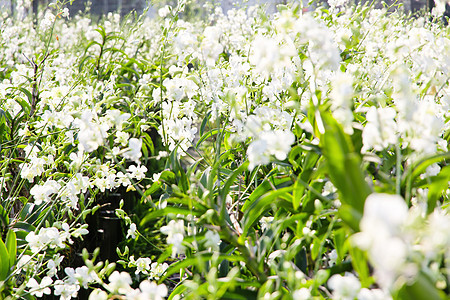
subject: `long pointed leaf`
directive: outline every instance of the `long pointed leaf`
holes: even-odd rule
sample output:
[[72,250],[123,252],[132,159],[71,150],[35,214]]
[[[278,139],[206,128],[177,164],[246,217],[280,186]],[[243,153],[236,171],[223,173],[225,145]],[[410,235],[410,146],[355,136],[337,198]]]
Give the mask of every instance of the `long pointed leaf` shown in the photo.
[[3,241],[0,238],[0,281],[2,281],[6,279],[8,275],[10,266],[10,261],[7,249]]
[[17,249],[17,241],[15,232],[11,229],[9,229],[6,238],[6,246],[9,256],[9,264],[10,266],[14,265],[15,261],[16,261]]
[[[323,117],[326,130],[321,140],[321,144],[328,167],[329,176],[333,184],[338,190],[342,204],[350,206],[352,211],[358,212],[358,215],[363,213],[365,200],[371,192],[371,189],[365,180],[365,176],[361,166],[361,159],[358,153],[355,152],[352,142],[349,136],[345,134],[342,128],[330,115],[325,113]],[[349,224],[353,229],[358,230],[355,224],[359,223],[359,219]],[[347,222],[349,219],[342,218]]]
[[262,217],[263,217],[265,212],[270,209],[271,205],[275,204],[278,199],[287,194],[292,198],[289,193],[293,190],[293,184],[291,186],[272,191],[259,198],[243,211],[244,212],[244,216],[242,220],[243,228],[243,236],[246,236],[246,234],[253,225]]
[[146,224],[148,222],[159,217],[166,216],[171,213],[174,214],[191,215],[198,216],[202,215],[202,213],[197,211],[195,211],[185,208],[169,207],[165,207],[167,208],[157,210],[148,214],[141,220],[140,225],[142,226]]
[[[165,274],[161,278],[159,281],[162,282],[166,279],[171,275],[180,271],[181,269],[197,265],[197,263],[210,261],[212,259],[213,253],[206,253],[208,254],[203,254],[199,256],[188,258],[170,265]],[[219,262],[223,260],[234,261],[234,262],[245,261],[245,260],[242,256],[232,255],[220,255],[217,259]]]

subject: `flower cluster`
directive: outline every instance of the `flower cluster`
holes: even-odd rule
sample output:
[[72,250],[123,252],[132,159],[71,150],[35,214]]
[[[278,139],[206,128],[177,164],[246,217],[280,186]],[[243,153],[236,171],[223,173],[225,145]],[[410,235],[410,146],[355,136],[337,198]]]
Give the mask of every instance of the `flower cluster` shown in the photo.
[[374,267],[377,281],[385,291],[398,289],[404,282],[413,280],[421,270],[446,253],[450,242],[450,235],[444,233],[440,228],[450,223],[450,217],[443,211],[438,209],[424,219],[420,206],[415,206],[409,209],[404,200],[400,196],[384,194],[372,194],[366,199],[363,217],[361,221],[361,232],[353,236],[354,241],[359,247],[368,251],[370,260]]
[[[164,299],[167,295],[168,291],[166,286],[162,284],[158,284],[154,282],[146,280],[141,282],[139,285],[139,288],[133,289],[130,285],[132,282],[130,275],[126,272],[122,272],[114,271],[109,277],[109,284],[107,285],[107,289],[110,293],[118,295],[125,295],[129,299],[143,299],[160,300]],[[92,300],[105,300],[109,298],[108,293],[100,289],[96,289],[90,294],[89,299]]]
[[[315,8],[293,3],[279,6],[276,13],[269,15],[260,7],[228,10],[178,1],[176,6],[162,5],[153,19],[145,15],[135,19],[112,12],[96,23],[87,16],[74,14],[67,5],[72,1],[56,1],[33,17],[30,1],[18,1],[15,11],[0,14],[0,232],[0,297],[43,297],[51,294],[65,300],[84,296],[83,289],[91,289],[89,299],[240,298],[277,299],[402,299],[422,290],[437,298],[448,291],[450,247],[448,203],[450,195],[449,185],[450,31],[428,15],[410,19],[400,11],[330,0]],[[108,231],[88,225],[90,217],[106,207],[116,207],[115,214],[123,224],[123,241],[117,249],[120,273],[108,258],[94,264],[101,250],[73,254],[86,235]],[[110,194],[120,194],[120,203],[107,203],[103,200]],[[70,265],[81,255],[86,265]],[[202,21],[192,16],[192,12],[204,12]]]

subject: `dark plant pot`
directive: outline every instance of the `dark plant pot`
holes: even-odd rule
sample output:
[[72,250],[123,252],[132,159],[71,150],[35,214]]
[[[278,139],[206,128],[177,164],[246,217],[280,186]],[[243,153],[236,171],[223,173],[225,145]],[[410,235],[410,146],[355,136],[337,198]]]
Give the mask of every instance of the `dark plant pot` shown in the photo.
[[106,193],[99,202],[101,208],[97,210],[95,214],[86,220],[89,226],[89,233],[86,239],[86,244],[85,248],[91,253],[97,248],[100,248],[100,254],[98,260],[104,261],[107,260],[110,262],[116,261],[118,258],[116,251],[117,246],[123,240],[123,234],[121,226],[121,220],[115,215],[115,209],[119,207],[119,203],[122,198],[120,193]]

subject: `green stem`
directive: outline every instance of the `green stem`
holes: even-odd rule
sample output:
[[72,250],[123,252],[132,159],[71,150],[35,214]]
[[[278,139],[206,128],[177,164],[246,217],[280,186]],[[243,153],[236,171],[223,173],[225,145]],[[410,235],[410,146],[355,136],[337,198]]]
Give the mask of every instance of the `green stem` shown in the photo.
[[267,281],[267,275],[259,267],[255,257],[244,244],[241,244],[233,231],[229,228],[225,222],[223,222],[220,227],[221,227],[221,232],[224,236],[224,239],[228,241],[231,244],[238,248],[242,255],[245,259],[247,268],[256,276],[261,284]]
[[401,174],[402,160],[402,156],[400,147],[400,143],[397,143],[396,146],[396,194],[399,195],[401,194]]

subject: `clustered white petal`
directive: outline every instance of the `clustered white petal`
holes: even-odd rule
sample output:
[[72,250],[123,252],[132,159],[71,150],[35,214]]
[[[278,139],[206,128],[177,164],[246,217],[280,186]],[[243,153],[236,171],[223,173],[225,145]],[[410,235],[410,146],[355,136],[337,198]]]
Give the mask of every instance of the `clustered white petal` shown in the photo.
[[[328,110],[348,135],[357,140],[362,132],[361,156],[383,169],[384,157],[399,156],[387,175],[398,175],[422,158],[447,152],[450,114],[450,41],[447,29],[421,18],[407,22],[385,9],[369,9],[361,21],[347,8],[347,0],[328,0],[329,10],[317,10],[313,13],[283,9],[273,15],[262,17],[256,8],[212,11],[205,23],[187,22],[178,17],[185,2],[179,1],[177,8],[167,5],[159,8],[157,21],[142,17],[118,50],[115,39],[128,25],[118,13],[107,14],[100,28],[86,17],[70,14],[68,8],[45,9],[34,24],[27,15],[32,11],[30,0],[20,0],[11,16],[0,12],[0,55],[1,67],[0,98],[1,122],[10,123],[10,128],[2,127],[1,137],[8,135],[18,144],[14,148],[2,140],[1,151],[11,148],[15,157],[3,158],[0,185],[3,203],[23,203],[23,211],[7,210],[6,215],[29,220],[37,217],[36,227],[27,226],[26,247],[19,247],[18,261],[10,270],[31,296],[40,297],[53,293],[63,299],[78,298],[80,288],[102,285],[103,290],[95,289],[88,299],[108,299],[115,296],[130,299],[165,299],[169,288],[152,280],[162,279],[170,265],[144,257],[128,257],[131,273],[115,271],[101,279],[92,266],[62,268],[69,257],[65,248],[89,233],[87,226],[76,223],[90,213],[86,209],[97,193],[105,193],[123,187],[128,191],[142,188],[148,180],[156,187],[166,188],[162,174],[143,165],[150,159],[197,158],[194,153],[219,150],[215,141],[223,139],[220,152],[237,149],[236,159],[248,163],[249,171],[271,164],[281,169],[293,162],[290,155],[293,146],[320,147],[324,129],[320,116]],[[386,299],[406,282],[412,282],[424,270],[438,279],[440,264],[448,260],[450,245],[450,220],[446,207],[429,207],[428,198],[436,197],[433,188],[414,187],[408,204],[400,195],[373,193],[366,198],[359,232],[352,236],[350,246],[364,250],[372,266],[377,287],[366,288],[353,273],[332,275],[326,284],[335,299]],[[168,224],[159,228],[171,248],[172,258],[183,258],[188,246],[210,253],[218,252],[224,236],[213,226],[201,229],[193,225],[198,219],[192,216],[170,215]],[[312,194],[318,186],[323,198],[314,200],[314,209],[323,207],[322,200],[334,200],[333,210],[345,204],[334,184],[323,177],[310,185]],[[418,177],[424,182],[448,185],[444,161],[431,164]],[[290,289],[293,299],[310,299],[314,290],[301,275]],[[226,199],[227,209],[239,211],[240,203],[253,190],[233,187]],[[269,235],[279,224],[273,215],[260,217],[256,237]],[[136,80],[133,90],[121,90],[128,78],[120,71],[125,58],[133,58],[136,63],[130,69]],[[261,254],[262,242],[243,238],[238,241],[254,258]],[[316,239],[318,232],[310,219],[297,230],[305,241]],[[137,225],[128,217],[123,217],[128,225],[126,239],[137,239]],[[161,138],[164,150],[153,154],[151,130]],[[289,250],[277,248],[266,256],[272,265]],[[334,249],[323,253],[330,265],[343,257]],[[435,16],[443,13],[446,3],[440,0],[432,11]],[[33,66],[41,53],[50,53],[35,72]],[[229,215],[236,233],[242,235],[241,222]],[[206,280],[215,281],[217,270],[211,265]],[[98,48],[104,41],[109,52],[100,58]],[[262,296],[268,299],[280,297],[276,292],[269,291]],[[170,204],[162,197],[155,207],[163,208]],[[24,224],[15,220],[8,225],[15,230]],[[313,169],[314,176],[321,176],[328,171]],[[200,187],[203,198],[213,195]],[[226,173],[219,171],[217,175],[219,184]],[[93,74],[85,73],[94,60]],[[198,187],[194,177],[190,192]],[[139,286],[132,280],[144,277]],[[103,31],[111,40],[103,41]],[[186,238],[200,234],[199,240]],[[300,210],[309,203],[299,203]],[[201,163],[210,164],[206,156]],[[111,68],[102,70],[108,62]],[[19,182],[17,191],[11,190]]]
[[162,226],[160,229],[161,233],[167,235],[167,243],[171,245],[172,245],[172,256],[177,256],[175,255],[180,254],[184,253],[184,249],[185,249],[184,245],[182,245],[185,234],[185,230],[184,221],[182,220],[171,220],[166,226]]

